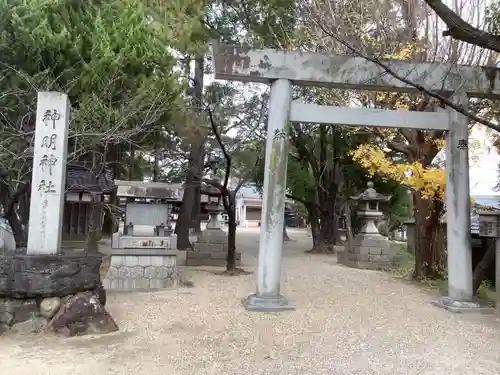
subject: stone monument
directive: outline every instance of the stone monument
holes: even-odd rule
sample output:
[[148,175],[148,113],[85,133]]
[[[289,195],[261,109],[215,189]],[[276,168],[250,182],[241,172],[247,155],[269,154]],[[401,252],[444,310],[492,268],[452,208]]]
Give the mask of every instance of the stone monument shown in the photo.
[[391,265],[393,263],[396,253],[387,237],[382,236],[379,232],[375,223],[375,220],[383,216],[383,213],[379,211],[379,203],[389,201],[392,196],[386,196],[376,192],[372,181],[367,183],[367,189],[362,193],[356,196],[350,197],[350,199],[362,205],[361,209],[357,213],[363,221],[362,229],[353,239],[352,243],[347,245],[345,251],[338,253],[338,263],[351,267],[367,269],[381,269]]
[[[178,192],[171,189],[167,183],[155,182],[121,181],[115,180],[115,185],[119,187],[126,187],[123,193],[127,199],[126,214],[123,228],[123,232],[119,231],[113,234],[112,249],[109,269],[103,281],[104,287],[108,290],[118,290],[122,291],[160,289],[177,285],[179,277],[177,270],[177,235],[173,233],[171,222],[172,200],[176,200]],[[119,189],[118,196],[122,196]]]
[[62,223],[64,197],[66,190],[66,165],[69,124],[69,103],[67,95],[56,92],[38,92],[31,194],[29,226],[27,249],[19,247],[13,251],[4,250],[0,254],[0,332],[9,331],[38,332],[42,330],[71,336],[89,333],[105,333],[118,330],[116,324],[104,308],[106,297],[100,278],[100,266],[102,262],[102,254],[78,252],[64,253],[61,249]]
[[[209,197],[209,203],[205,205],[205,209],[209,215],[209,220],[207,224],[206,229],[202,232],[194,246],[194,251],[188,251],[186,254],[186,266],[216,266],[225,267],[227,263],[228,243],[228,239],[226,233],[221,229],[220,216],[224,209],[220,203],[220,192],[214,188],[207,189]],[[236,266],[241,265],[241,253],[236,252]]]

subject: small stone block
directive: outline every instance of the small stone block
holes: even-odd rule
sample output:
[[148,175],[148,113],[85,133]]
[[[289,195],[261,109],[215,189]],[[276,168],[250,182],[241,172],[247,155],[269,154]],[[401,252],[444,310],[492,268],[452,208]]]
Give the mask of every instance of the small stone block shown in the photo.
[[157,268],[152,266],[149,266],[144,269],[144,277],[148,279],[153,279],[157,277]]
[[149,287],[152,289],[160,289],[164,288],[163,281],[160,279],[154,278],[156,279],[152,279],[151,278]]
[[107,273],[107,277],[110,278],[116,278],[118,275],[118,268],[113,266],[110,266]]
[[115,255],[111,255],[110,265],[113,266],[119,267],[123,265],[124,263],[124,258],[121,256]]
[[382,254],[382,250],[381,248],[373,247],[369,247],[368,250],[370,255],[380,255]]
[[128,255],[129,256],[124,256],[124,265],[130,267],[137,266],[138,264],[138,256]]
[[151,265],[151,256],[145,256],[139,255],[138,258],[138,265],[142,267],[146,267],[150,265]]
[[130,269],[130,277],[134,279],[142,278],[144,275],[144,268],[139,266],[135,266]]
[[151,256],[151,261],[150,265],[156,267],[162,266],[163,264],[163,257],[161,256]]
[[129,277],[130,273],[130,267],[124,266],[123,266],[118,269],[118,277],[123,278],[123,279]]

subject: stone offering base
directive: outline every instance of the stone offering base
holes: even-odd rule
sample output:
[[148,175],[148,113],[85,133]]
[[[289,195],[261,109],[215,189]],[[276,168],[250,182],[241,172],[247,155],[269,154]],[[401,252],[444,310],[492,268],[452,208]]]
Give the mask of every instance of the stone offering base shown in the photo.
[[177,285],[178,280],[177,259],[177,250],[139,248],[135,249],[113,249],[111,253],[110,266],[106,275],[103,281],[104,288],[108,290],[126,291],[139,290],[160,289],[170,287]]
[[[186,266],[207,266],[226,267],[227,261],[227,251],[186,251]],[[241,266],[241,253],[236,252],[236,266]]]
[[396,257],[396,253],[388,239],[380,234],[358,234],[354,239],[351,249],[346,248],[343,252],[338,252],[337,257],[338,263],[354,268],[378,270],[382,269],[386,269],[390,267],[394,264]]
[[[194,251],[188,251],[186,254],[186,266],[216,266],[225,267],[227,262],[228,239],[226,233],[220,229],[216,228],[212,229],[208,228],[203,231],[194,246]],[[238,267],[241,263],[241,253],[237,252],[236,255],[236,264]]]
[[99,272],[102,260],[102,254],[98,253],[89,254],[27,255],[22,251],[0,253],[0,333],[11,331],[21,333],[53,332],[68,336],[111,332],[119,330],[117,326],[105,309],[106,295],[101,283]]

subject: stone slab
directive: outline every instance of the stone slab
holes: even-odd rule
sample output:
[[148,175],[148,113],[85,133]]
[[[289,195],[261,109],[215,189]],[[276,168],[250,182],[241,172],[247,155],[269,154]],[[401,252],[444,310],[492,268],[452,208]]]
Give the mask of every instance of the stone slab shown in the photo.
[[85,254],[60,254],[56,255],[44,254],[29,255],[17,253],[1,253],[0,258],[0,297],[25,298],[46,297],[65,296],[98,288],[101,284],[100,279],[100,270],[103,254],[99,253]]
[[126,249],[111,249],[111,255],[123,255],[150,256],[176,256],[178,252],[177,250],[164,249],[148,248],[130,248]]
[[485,307],[478,304],[479,303],[471,302],[457,301],[450,297],[445,296],[432,301],[431,300],[431,304],[437,307],[442,308],[450,312],[454,313],[477,314],[485,314],[489,315],[495,313],[495,309],[491,307]]
[[147,236],[121,236],[119,239],[119,248],[134,248],[132,249],[141,248],[175,249],[177,248],[177,241],[176,235],[173,235],[169,237]]

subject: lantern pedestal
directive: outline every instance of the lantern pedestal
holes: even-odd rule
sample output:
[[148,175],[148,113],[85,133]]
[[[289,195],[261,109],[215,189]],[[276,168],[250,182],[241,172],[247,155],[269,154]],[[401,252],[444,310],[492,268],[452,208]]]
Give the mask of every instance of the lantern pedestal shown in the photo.
[[[186,254],[186,266],[212,266],[225,267],[227,263],[228,243],[227,235],[221,228],[219,217],[223,210],[223,208],[218,204],[210,204],[205,207],[210,216],[205,230],[202,232],[194,246],[194,251],[188,251]],[[236,266],[241,265],[241,253],[237,252],[236,255]]]

